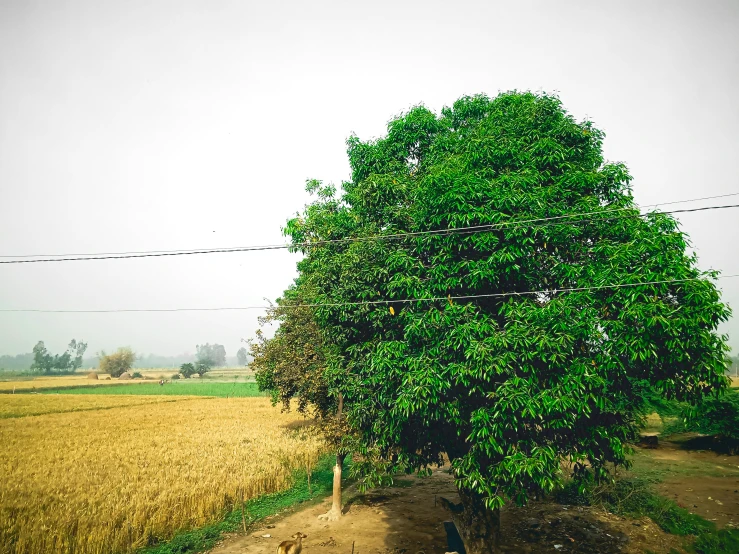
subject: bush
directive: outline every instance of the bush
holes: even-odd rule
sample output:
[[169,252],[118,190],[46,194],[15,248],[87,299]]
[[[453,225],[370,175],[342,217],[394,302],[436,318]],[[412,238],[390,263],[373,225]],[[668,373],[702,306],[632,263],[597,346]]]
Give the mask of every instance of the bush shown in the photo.
[[197,373],[195,366],[191,363],[183,363],[180,368],[180,373],[182,377],[186,379],[190,378],[193,374]]
[[207,373],[211,368],[211,364],[208,362],[198,361],[195,365],[195,373],[196,373],[201,377],[203,377],[205,373]]
[[171,375],[171,380],[179,380],[180,378],[180,374],[178,373]]
[[707,398],[696,406],[685,405],[677,420],[665,426],[663,434],[667,435],[688,432],[693,432],[714,437],[716,442],[714,446],[721,450],[733,453],[739,451],[739,392],[730,390],[720,396]]
[[143,379],[144,378],[142,374],[139,372],[135,372],[132,374],[132,378],[139,378]]
[[715,531],[715,524],[679,506],[673,501],[656,494],[652,489],[653,482],[643,478],[619,479],[615,483],[597,485],[592,482],[584,483],[580,488],[574,480],[567,483],[564,488],[555,494],[556,500],[561,503],[573,505],[595,505],[618,515],[636,518],[646,516],[650,518],[666,532],[678,535],[701,535]]
[[99,368],[102,373],[106,373],[116,378],[129,371],[137,357],[129,347],[120,348],[113,354],[107,355],[101,351]]
[[739,530],[731,529],[722,529],[715,533],[709,533],[698,536],[692,548],[697,554],[716,554],[730,552],[739,552]]

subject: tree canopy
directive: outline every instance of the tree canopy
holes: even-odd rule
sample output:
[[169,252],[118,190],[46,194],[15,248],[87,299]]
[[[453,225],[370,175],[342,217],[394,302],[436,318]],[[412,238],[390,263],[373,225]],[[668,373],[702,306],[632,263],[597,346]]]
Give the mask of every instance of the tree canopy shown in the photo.
[[225,346],[218,344],[212,344],[207,343],[203,345],[196,345],[196,364],[209,367],[222,366],[226,364],[226,355]]
[[237,352],[237,363],[241,366],[246,366],[248,362],[248,353],[245,347],[241,347]]
[[578,122],[566,112],[558,98],[544,94],[510,92],[491,99],[485,96],[463,97],[437,115],[421,105],[388,122],[387,135],[377,140],[348,139],[351,178],[340,191],[314,180],[306,188],[317,198],[285,226],[295,250],[303,253],[296,286],[312,289],[316,321],[336,352],[327,358],[327,379],[345,397],[348,419],[359,433],[365,448],[392,469],[423,469],[449,455],[465,507],[494,510],[508,498],[524,503],[533,492],[553,490],[561,476],[560,459],[571,457],[576,477],[606,477],[606,463],[626,464],[627,444],[636,434],[643,391],[650,388],[667,397],[693,402],[725,386],[726,339],[715,330],[730,315],[708,273],[700,271],[675,218],[658,212],[642,215],[633,200],[627,167],[603,160],[603,133],[588,121]]
[[119,377],[130,370],[136,360],[136,354],[128,347],[121,347],[111,354],[107,354],[102,350],[99,355],[99,368],[101,372],[109,374],[112,377]]
[[48,352],[43,341],[39,341],[33,348],[33,361],[30,368],[32,371],[50,374],[51,373],[72,373],[81,367],[84,354],[87,348],[87,344],[83,342],[72,339],[69,344],[66,351],[60,355],[53,355]]

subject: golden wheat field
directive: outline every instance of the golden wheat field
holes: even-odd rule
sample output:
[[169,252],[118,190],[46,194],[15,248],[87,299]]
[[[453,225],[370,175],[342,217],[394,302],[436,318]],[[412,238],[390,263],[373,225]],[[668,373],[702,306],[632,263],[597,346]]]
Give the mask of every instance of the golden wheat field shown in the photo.
[[106,380],[102,379],[96,380],[89,379],[83,375],[71,375],[67,376],[58,376],[38,377],[22,380],[23,379],[0,381],[0,390],[7,391],[17,390],[24,391],[35,389],[41,390],[42,389],[85,386],[98,386],[116,384],[136,384],[146,381],[136,380],[126,380],[110,379]]
[[100,397],[89,395],[44,395],[41,399],[38,395],[26,394],[8,395],[8,394],[0,396],[0,419],[57,413],[80,411],[101,410],[120,407],[141,405],[164,402],[173,402],[187,397],[168,397],[164,398],[157,396],[123,396],[109,395]]
[[[103,409],[0,419],[0,553],[103,553],[130,552],[148,543],[152,537],[167,538],[179,529],[202,525],[221,516],[225,510],[231,509],[241,494],[247,499],[289,487],[293,470],[315,465],[324,448],[322,441],[308,430],[298,442],[288,426],[302,418],[273,408],[266,398],[195,398],[149,397],[146,405],[110,407],[110,396],[95,396],[84,401],[98,401]],[[39,403],[49,402],[50,396],[28,396]],[[13,396],[1,395],[0,405]]]

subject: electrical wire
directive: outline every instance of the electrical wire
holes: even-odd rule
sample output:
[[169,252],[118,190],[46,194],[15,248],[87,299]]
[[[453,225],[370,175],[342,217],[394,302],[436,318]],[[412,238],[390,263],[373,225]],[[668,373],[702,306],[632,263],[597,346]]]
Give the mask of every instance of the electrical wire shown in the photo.
[[[535,226],[540,227],[551,225],[580,223],[609,220],[605,218],[590,218],[572,221],[565,221],[575,217],[607,214],[632,210],[636,208],[628,207],[609,210],[586,212],[542,218],[504,222],[466,227],[446,228],[446,229],[378,235],[367,237],[355,237],[289,244],[253,246],[230,248],[222,248],[182,251],[155,251],[127,254],[94,255],[77,257],[2,260],[0,264],[43,263],[53,262],[103,260],[159,257],[257,251],[284,249],[298,249],[330,244],[353,242],[367,242],[375,240],[390,240],[408,237],[429,236],[452,234],[470,234],[524,226]],[[739,204],[734,205],[712,206],[675,210],[649,212],[642,214],[627,214],[618,217],[645,217],[656,214],[671,214],[723,209],[738,208]],[[27,258],[35,255],[26,255]]]
[[[491,298],[536,295],[609,289],[664,284],[681,283],[704,280],[706,276],[701,277],[667,280],[660,280],[632,283],[627,283],[582,287],[557,288],[532,291],[510,292],[468,295],[431,297],[410,299],[396,299],[368,301],[282,305],[279,308],[313,308],[336,307],[370,305],[382,305],[419,302],[428,302],[456,300],[469,300],[481,298]],[[203,308],[124,309],[104,310],[53,310],[31,309],[0,309],[0,313],[132,313],[149,312],[153,313],[166,312],[197,312],[220,311],[241,311],[259,309],[269,309],[275,306],[258,306]],[[730,274],[716,277],[718,279],[737,278],[739,274]]]
[[[55,257],[90,256],[123,256],[131,254],[176,254],[199,253],[204,249],[181,249],[179,250],[144,250],[125,252],[104,252],[88,253],[66,254],[29,254],[9,255],[11,254],[0,255],[0,258],[32,258]],[[684,204],[687,202],[699,202],[705,200],[713,200],[717,198],[725,198],[731,196],[739,196],[739,191],[726,194],[720,194],[713,196],[705,196],[698,198],[690,198],[683,200],[675,200],[668,202],[662,202],[658,204],[649,204],[635,207],[648,208],[658,206],[665,206],[669,204]],[[241,251],[242,248],[257,248],[264,249],[291,248],[290,244],[271,244],[262,246],[248,246],[220,247],[211,250],[221,252]],[[390,238],[391,235],[381,235],[377,238]],[[615,211],[628,210],[634,208],[619,208]],[[393,236],[404,236],[408,233],[399,233]],[[587,215],[585,214],[570,214],[570,218],[579,215]],[[366,237],[367,241],[374,237]],[[590,213],[605,213],[603,212],[587,212]],[[352,240],[350,239],[336,239],[339,240]]]
[[[66,257],[89,256],[113,256],[135,254],[182,253],[195,252],[199,252],[199,249],[180,249],[176,250],[158,250],[136,251],[85,253],[43,254],[7,255],[0,255],[0,258],[22,258],[45,257]],[[646,208],[659,206],[701,201],[728,197],[739,196],[739,192],[689,199],[665,202],[634,207]],[[263,248],[273,248],[284,247],[288,248],[292,245],[280,244],[264,245]],[[220,247],[214,250],[229,251],[240,248],[251,248],[249,247]],[[629,209],[633,208],[621,208],[620,210]],[[582,214],[571,214],[573,216]],[[383,235],[378,238],[383,238]]]

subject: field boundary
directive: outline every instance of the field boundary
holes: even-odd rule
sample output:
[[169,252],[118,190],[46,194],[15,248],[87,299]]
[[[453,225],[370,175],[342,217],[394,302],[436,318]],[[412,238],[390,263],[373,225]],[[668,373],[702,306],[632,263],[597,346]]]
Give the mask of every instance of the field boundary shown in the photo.
[[[299,509],[313,505],[324,500],[332,494],[333,478],[333,468],[336,458],[332,453],[322,456],[311,474],[311,486],[309,490],[306,470],[296,470],[293,475],[293,485],[285,490],[273,493],[265,494],[245,502],[242,507],[236,507],[225,515],[220,521],[198,528],[176,532],[172,538],[159,544],[138,549],[135,554],[195,554],[212,548],[228,534],[239,534],[250,533],[260,523],[272,516],[285,516]],[[342,483],[344,490],[351,485],[351,480],[345,479]]]

